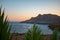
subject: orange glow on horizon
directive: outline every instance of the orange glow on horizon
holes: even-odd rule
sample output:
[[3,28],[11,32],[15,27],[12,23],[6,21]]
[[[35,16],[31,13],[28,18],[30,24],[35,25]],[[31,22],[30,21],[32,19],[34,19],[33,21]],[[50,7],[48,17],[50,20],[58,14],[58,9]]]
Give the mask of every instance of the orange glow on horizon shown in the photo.
[[[17,12],[14,14],[8,14],[8,19],[14,21],[24,21],[30,19],[31,17],[35,17],[39,14],[43,14],[41,15],[45,14],[49,14],[48,13],[52,14],[56,14],[56,15],[60,16],[60,13],[58,9],[58,11],[56,10],[47,10],[41,11],[43,10],[39,11],[34,11],[33,13],[31,12],[24,12],[20,14]],[[9,13],[10,13],[10,12],[9,11]]]
[[[8,16],[9,20],[16,21],[24,21],[29,19],[33,16],[26,16],[28,15],[24,16],[14,16],[10,15],[12,16]],[[60,16],[60,12],[59,14],[56,14]]]
[[16,16],[10,15],[8,16],[9,20],[15,21],[13,20],[18,21],[23,21],[31,18],[31,16],[23,15],[25,16],[17,16],[19,15]]

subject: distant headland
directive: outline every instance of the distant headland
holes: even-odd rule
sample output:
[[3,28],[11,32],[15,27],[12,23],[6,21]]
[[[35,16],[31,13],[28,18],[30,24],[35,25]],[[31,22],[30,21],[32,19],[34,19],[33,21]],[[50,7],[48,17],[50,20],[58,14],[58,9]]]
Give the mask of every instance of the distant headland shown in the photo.
[[31,19],[20,22],[23,23],[32,23],[36,22],[37,24],[44,23],[42,24],[46,23],[48,23],[46,24],[56,22],[60,23],[60,16],[51,14],[45,14],[43,15],[39,14],[38,16],[34,17],[31,18]]

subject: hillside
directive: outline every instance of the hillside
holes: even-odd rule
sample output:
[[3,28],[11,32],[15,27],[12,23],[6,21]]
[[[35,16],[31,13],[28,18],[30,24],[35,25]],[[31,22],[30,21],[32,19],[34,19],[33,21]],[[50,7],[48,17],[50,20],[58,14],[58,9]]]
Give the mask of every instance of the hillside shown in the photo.
[[33,22],[40,23],[48,23],[59,22],[60,24],[60,16],[55,15],[51,14],[45,14],[43,15],[39,14],[38,16],[34,17],[31,18],[31,19],[24,21],[20,22],[23,23],[35,23]]

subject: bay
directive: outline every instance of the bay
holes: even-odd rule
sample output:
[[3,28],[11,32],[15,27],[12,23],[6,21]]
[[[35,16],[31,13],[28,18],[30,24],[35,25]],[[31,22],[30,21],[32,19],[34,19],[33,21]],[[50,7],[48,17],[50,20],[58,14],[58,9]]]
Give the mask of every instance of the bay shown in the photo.
[[[31,29],[32,28],[34,24],[25,23],[15,22],[9,22],[9,24],[11,27],[11,32],[14,33],[12,32],[19,33],[25,33],[29,30],[27,29]],[[42,34],[44,35],[48,35],[52,34],[52,30],[50,28],[49,30],[48,24],[36,24],[36,26],[40,29]]]

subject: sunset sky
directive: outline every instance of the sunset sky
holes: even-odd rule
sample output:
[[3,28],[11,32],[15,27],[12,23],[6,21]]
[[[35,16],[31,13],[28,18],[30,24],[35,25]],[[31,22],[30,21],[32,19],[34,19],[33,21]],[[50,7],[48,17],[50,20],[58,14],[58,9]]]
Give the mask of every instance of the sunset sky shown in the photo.
[[32,18],[30,17],[34,17],[38,15],[39,14],[55,14],[60,16],[60,0],[0,0],[0,6],[2,3],[2,7],[5,8],[5,14],[8,15],[9,20],[12,21],[22,21]]

